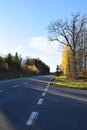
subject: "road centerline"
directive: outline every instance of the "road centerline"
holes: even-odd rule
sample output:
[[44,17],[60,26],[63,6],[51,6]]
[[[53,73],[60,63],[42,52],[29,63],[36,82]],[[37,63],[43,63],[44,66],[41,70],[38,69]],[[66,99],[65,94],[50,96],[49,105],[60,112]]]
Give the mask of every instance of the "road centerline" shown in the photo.
[[46,87],[44,91],[48,91],[48,87],[47,89]]
[[39,114],[39,112],[32,112],[27,122],[26,121],[26,125],[30,125],[29,126],[33,125],[37,118]]
[[44,92],[43,91],[42,96],[45,96],[46,94],[46,92]]
[[43,104],[44,99],[42,98],[38,100],[37,104],[39,105]]

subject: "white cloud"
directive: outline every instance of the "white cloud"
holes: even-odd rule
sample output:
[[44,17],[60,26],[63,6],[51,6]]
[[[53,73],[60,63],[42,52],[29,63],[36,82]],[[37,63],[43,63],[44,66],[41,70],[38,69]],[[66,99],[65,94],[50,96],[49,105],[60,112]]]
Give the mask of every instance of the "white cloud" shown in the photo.
[[33,50],[34,49],[40,51],[46,51],[47,50],[48,42],[46,38],[44,37],[33,37],[29,42],[29,44]]
[[51,71],[55,71],[56,65],[60,64],[61,60],[60,57],[61,57],[60,53],[59,49],[60,51],[60,43],[59,45],[57,41],[49,41],[48,38],[39,36],[37,37],[32,37],[34,38],[30,39],[28,45],[29,43],[29,47],[30,51],[29,51],[32,57],[39,58],[44,62],[51,67]]
[[40,52],[44,53],[46,55],[53,55],[58,53],[59,45],[57,41],[52,41],[54,42],[49,41],[48,38],[44,37],[33,37],[29,42],[29,46],[33,49]]

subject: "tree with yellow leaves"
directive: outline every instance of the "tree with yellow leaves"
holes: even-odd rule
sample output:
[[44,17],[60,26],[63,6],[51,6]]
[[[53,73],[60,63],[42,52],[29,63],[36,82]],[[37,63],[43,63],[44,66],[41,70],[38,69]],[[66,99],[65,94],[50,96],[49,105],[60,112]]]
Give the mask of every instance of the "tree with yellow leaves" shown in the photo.
[[72,73],[73,69],[73,57],[72,52],[69,46],[65,45],[62,53],[62,63],[61,68],[64,74],[65,75],[71,73]]

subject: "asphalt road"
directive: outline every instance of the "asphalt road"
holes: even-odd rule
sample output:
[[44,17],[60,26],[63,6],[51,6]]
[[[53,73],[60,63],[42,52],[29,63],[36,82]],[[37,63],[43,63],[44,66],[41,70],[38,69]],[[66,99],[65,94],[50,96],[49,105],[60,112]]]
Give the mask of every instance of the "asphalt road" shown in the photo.
[[38,77],[33,77],[29,78],[10,80],[0,81],[0,130],[87,130],[87,90],[76,90],[51,86],[50,85],[50,81],[52,77],[53,76],[36,76]]

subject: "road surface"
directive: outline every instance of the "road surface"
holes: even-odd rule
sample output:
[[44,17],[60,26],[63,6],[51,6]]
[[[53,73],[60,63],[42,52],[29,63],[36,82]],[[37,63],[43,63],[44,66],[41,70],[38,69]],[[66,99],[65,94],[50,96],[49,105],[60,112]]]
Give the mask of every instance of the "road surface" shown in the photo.
[[27,78],[23,78],[11,80],[0,81],[0,130],[87,130],[87,90],[76,90],[64,88],[57,87],[55,86],[51,86],[50,83],[52,76],[37,76],[35,77]]

